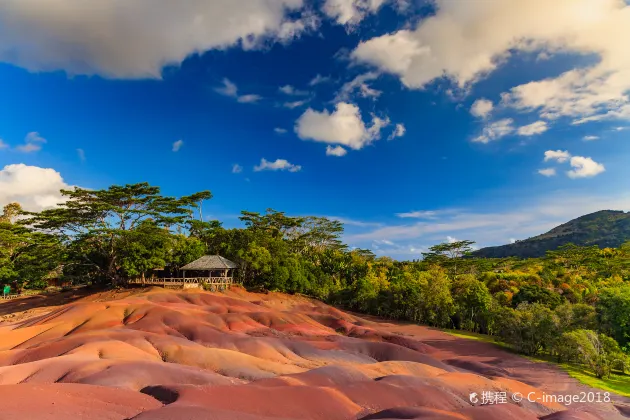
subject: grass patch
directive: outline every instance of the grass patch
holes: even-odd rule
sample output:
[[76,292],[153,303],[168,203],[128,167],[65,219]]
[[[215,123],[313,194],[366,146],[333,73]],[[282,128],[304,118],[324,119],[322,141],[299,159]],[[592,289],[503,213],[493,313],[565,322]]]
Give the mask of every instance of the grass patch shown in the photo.
[[559,366],[564,370],[572,377],[584,384],[589,386],[618,394],[623,396],[630,397],[630,376],[623,374],[618,374],[614,373],[608,378],[599,379],[591,372],[580,366],[561,364]]
[[511,350],[510,346],[505,343],[500,341],[496,337],[483,334],[466,331],[461,330],[443,329],[441,331],[453,336],[460,338],[470,339],[472,340],[484,342],[496,345],[502,347],[506,349]]
[[[608,378],[598,378],[583,366],[563,363],[559,363],[552,357],[548,355],[528,356],[520,354],[520,356],[537,363],[548,363],[557,366],[568,373],[571,377],[583,384],[601,390],[615,393],[623,396],[630,397],[630,376],[622,373],[614,373]],[[456,337],[489,343],[502,347],[510,351],[513,351],[509,345],[500,341],[495,337],[487,335],[458,330],[443,329],[442,331]]]

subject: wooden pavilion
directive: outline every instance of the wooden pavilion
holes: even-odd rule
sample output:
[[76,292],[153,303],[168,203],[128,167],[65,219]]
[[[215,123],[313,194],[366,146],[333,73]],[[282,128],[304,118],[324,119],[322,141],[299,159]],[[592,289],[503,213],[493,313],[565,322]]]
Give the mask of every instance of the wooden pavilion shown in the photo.
[[203,287],[204,284],[208,285],[211,291],[226,290],[233,284],[233,273],[238,268],[237,264],[219,255],[206,255],[180,268],[181,277],[166,277],[134,279],[129,282],[133,284],[154,285],[162,285],[165,287],[180,286],[186,289]]

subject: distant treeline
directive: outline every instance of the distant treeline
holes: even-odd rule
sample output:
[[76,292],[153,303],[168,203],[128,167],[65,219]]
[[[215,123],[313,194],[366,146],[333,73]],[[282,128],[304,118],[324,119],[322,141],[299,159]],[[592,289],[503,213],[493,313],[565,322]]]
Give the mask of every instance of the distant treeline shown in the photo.
[[319,217],[292,217],[270,209],[264,214],[242,211],[243,228],[226,229],[217,221],[200,220],[201,203],[213,197],[207,191],[179,198],[162,196],[159,188],[142,183],[99,190],[78,189],[61,192],[69,199],[55,208],[37,213],[24,212],[17,203],[6,206],[0,220],[0,282],[18,288],[44,288],[49,277],[65,277],[95,284],[118,283],[129,277],[148,276],[157,268],[173,271],[205,254],[219,254],[239,264],[238,280],[248,288],[305,294],[355,311],[431,325],[496,335],[519,351],[531,355],[543,352],[554,355],[560,360],[585,364],[599,376],[607,376],[613,368],[625,371],[630,335],[630,243],[617,248],[580,247],[569,244],[540,258],[522,260],[513,258],[489,259],[471,257],[472,240],[435,245],[417,261],[400,262],[384,257],[378,258],[368,250],[350,249],[340,240],[344,229],[340,222]]

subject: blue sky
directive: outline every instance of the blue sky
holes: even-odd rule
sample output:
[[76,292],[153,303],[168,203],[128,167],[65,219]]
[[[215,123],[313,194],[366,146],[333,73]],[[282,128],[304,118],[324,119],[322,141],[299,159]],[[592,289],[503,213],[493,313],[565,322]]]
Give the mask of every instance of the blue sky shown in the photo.
[[119,2],[104,0],[97,6],[84,8],[78,0],[54,0],[45,8],[34,0],[9,0],[0,6],[0,204],[17,200],[35,211],[58,202],[58,188],[74,185],[92,188],[145,181],[161,186],[166,194],[181,195],[209,188],[215,196],[203,210],[228,226],[237,226],[240,210],[263,211],[269,207],[295,215],[331,216],[346,222],[346,241],[395,258],[416,258],[430,245],[455,238],[477,240],[480,246],[501,244],[535,235],[579,215],[602,209],[630,210],[629,177],[630,137],[630,60],[623,40],[630,38],[630,8],[625,2],[606,0],[459,3],[397,0],[246,0],[227,3],[199,0],[181,4],[140,0],[120,11]]

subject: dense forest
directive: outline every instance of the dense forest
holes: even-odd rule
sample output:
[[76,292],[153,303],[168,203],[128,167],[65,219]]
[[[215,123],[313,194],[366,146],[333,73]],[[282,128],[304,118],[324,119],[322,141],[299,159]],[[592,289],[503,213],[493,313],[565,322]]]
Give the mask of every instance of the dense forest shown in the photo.
[[465,330],[497,336],[518,351],[530,355],[545,353],[560,360],[584,364],[600,377],[608,376],[612,369],[625,371],[630,347],[630,242],[615,248],[584,247],[568,244],[539,258],[478,258],[471,254],[473,241],[462,241],[435,245],[417,261],[400,262],[384,257],[378,258],[368,250],[350,249],[342,243],[343,226],[340,222],[319,217],[292,217],[270,209],[264,214],[243,211],[241,217],[244,228],[225,229],[219,221],[205,221],[202,216],[202,203],[213,196],[207,191],[179,198],[162,196],[159,188],[142,183],[99,190],[78,189],[61,192],[68,200],[54,208],[37,213],[22,211],[18,203],[6,205],[0,219],[0,284],[8,284],[18,289],[45,288],[51,274],[78,283],[123,285],[126,278],[150,275],[155,268],[173,271],[205,254],[219,254],[239,264],[238,279],[246,288],[304,294],[341,307],[369,314],[441,327]]

